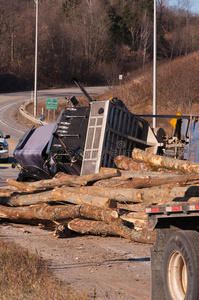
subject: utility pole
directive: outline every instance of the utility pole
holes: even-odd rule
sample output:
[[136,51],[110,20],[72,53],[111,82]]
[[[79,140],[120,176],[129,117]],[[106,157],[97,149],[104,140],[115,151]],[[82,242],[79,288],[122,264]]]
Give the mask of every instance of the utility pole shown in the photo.
[[[156,0],[154,0],[154,31],[153,48],[153,115],[157,115],[157,33],[156,10]],[[157,127],[156,126],[156,119],[157,118],[153,117],[153,128]]]
[[35,72],[34,89],[34,115],[36,118],[37,112],[37,61],[38,45],[38,0],[34,0],[36,5],[36,25],[35,42]]

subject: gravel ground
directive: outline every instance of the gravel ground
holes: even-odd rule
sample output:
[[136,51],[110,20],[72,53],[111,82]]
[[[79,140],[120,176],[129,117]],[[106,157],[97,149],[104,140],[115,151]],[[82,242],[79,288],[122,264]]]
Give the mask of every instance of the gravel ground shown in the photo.
[[80,292],[83,291],[88,293],[92,297],[99,300],[109,299],[128,300],[132,299],[141,300],[150,300],[150,245],[134,243],[122,238],[111,237],[81,236],[76,235],[69,238],[59,239],[55,238],[52,231],[42,229],[36,226],[9,224],[0,224],[0,238],[13,241],[22,246],[27,248],[33,252],[39,253],[43,259],[47,261],[53,273],[66,284],[76,291]]

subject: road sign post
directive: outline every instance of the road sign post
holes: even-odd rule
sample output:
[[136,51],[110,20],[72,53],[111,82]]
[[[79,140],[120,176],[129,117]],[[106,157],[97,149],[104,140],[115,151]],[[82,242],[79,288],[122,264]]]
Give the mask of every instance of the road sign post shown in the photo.
[[55,110],[57,109],[57,105],[58,101],[57,99],[47,99],[46,102],[46,109],[48,109],[48,121],[49,119],[49,110],[52,109],[54,110],[53,117],[54,120],[55,118]]
[[58,103],[57,99],[52,99],[52,107],[50,108],[55,109],[57,109],[57,101]]

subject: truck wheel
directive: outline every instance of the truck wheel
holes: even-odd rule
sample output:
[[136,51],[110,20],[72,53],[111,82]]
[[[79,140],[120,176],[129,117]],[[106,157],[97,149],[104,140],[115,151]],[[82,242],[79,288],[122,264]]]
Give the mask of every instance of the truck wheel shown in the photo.
[[165,292],[168,300],[199,300],[199,233],[195,231],[188,231],[178,231],[173,234],[169,240],[166,246],[165,251],[163,265]]

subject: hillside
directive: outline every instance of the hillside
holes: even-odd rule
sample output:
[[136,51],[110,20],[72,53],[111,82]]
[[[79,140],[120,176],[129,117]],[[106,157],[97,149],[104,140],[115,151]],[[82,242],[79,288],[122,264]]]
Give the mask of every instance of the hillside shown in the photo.
[[[199,51],[184,57],[178,58],[172,61],[168,61],[163,63],[159,63],[157,69],[157,114],[175,114],[179,112],[183,114],[199,114]],[[131,112],[135,114],[153,114],[153,71],[151,66],[145,73],[141,73],[137,70],[134,74],[127,82],[119,86],[110,88],[110,90],[107,94],[94,97],[97,99],[108,99],[111,95],[122,100]],[[170,119],[157,119],[157,126],[166,129],[169,136],[173,130],[169,122]],[[56,112],[56,119],[59,114],[66,104],[67,102],[59,100],[59,106]],[[47,121],[48,117],[48,113],[45,107],[45,103],[38,103],[38,111],[41,111],[41,107],[44,106],[44,114]],[[87,105],[87,101],[83,99],[78,99],[81,105]],[[28,106],[28,111],[33,114],[33,104]],[[152,124],[152,119],[147,120]]]
[[[179,112],[183,114],[199,114],[199,52],[195,52],[184,57],[178,58],[172,61],[168,61],[163,63],[159,63],[157,70],[157,114],[175,114]],[[135,79],[131,79],[125,84],[119,87],[114,90],[114,95],[123,100],[124,102],[131,111],[136,114],[152,114],[153,110],[153,71],[151,66],[151,71],[148,71]],[[165,120],[158,120],[158,126],[165,125]]]
[[[153,58],[153,1],[149,0],[138,1],[134,0],[123,1],[113,0],[66,0],[43,0],[39,2],[38,17],[38,58],[37,62],[38,72],[38,89],[57,87],[57,88],[69,86],[73,83],[72,79],[75,75],[86,85],[102,85],[107,84],[112,85],[118,83],[118,75],[122,74],[124,78],[139,68],[145,69]],[[7,92],[23,90],[33,90],[34,86],[35,56],[35,1],[0,0],[0,11],[1,15],[0,24],[0,92]],[[177,8],[167,6],[167,2],[159,1],[157,7],[157,51],[158,61],[169,60],[191,53],[199,49],[199,15],[191,13],[187,3],[179,3]]]

